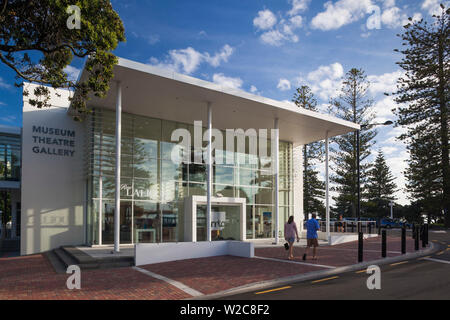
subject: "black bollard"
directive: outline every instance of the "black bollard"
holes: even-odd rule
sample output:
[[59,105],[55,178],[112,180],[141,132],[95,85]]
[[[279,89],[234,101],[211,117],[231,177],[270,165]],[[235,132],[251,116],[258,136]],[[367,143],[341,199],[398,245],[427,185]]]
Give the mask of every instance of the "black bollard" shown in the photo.
[[372,232],[372,223],[369,223],[368,226],[368,233],[371,234]]
[[414,237],[415,243],[415,250],[418,251],[419,249],[419,229],[417,226],[415,229],[415,239]]
[[428,228],[428,224],[426,224],[425,227],[425,244],[428,245],[428,237],[429,235],[428,230],[429,232]]
[[412,238],[415,239],[416,233],[416,225],[417,224],[413,223],[412,228]]
[[426,240],[425,229],[425,225],[423,225],[421,229],[421,236],[422,244],[422,248],[425,248],[426,246]]
[[406,230],[405,226],[402,227],[401,242],[401,250],[402,254],[406,254]]
[[386,230],[382,230],[382,257],[385,258],[386,256],[387,245],[386,241],[387,239],[386,234]]
[[358,261],[359,263],[363,261],[363,232],[359,232],[358,235]]

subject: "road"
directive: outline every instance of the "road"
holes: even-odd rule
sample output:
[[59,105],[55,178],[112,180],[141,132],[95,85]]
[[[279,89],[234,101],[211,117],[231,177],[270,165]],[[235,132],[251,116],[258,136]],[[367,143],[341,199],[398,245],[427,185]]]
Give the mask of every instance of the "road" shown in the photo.
[[440,233],[430,232],[429,238],[440,250],[436,254],[426,257],[394,264],[381,266],[381,290],[369,290],[366,283],[370,275],[363,270],[356,272],[349,272],[333,277],[298,283],[294,283],[272,288],[220,298],[223,300],[332,300],[366,300],[387,299],[391,300],[414,299],[450,299],[450,230]]

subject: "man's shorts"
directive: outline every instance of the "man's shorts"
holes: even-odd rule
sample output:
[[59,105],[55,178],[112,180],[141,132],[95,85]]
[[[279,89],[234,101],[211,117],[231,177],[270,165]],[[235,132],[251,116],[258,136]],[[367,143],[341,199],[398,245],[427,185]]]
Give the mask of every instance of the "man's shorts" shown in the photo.
[[316,238],[314,239],[307,239],[307,246],[310,247],[317,247],[319,246],[318,241],[318,239]]

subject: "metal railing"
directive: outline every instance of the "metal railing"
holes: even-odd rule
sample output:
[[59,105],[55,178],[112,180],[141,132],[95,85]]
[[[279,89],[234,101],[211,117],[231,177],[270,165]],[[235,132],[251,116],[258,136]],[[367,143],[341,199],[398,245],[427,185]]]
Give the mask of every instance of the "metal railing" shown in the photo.
[[[377,223],[376,221],[330,221],[330,232],[335,233],[358,233],[359,230],[366,234],[378,234]],[[319,221],[320,231],[326,232],[326,221]],[[359,224],[359,229],[358,227]]]

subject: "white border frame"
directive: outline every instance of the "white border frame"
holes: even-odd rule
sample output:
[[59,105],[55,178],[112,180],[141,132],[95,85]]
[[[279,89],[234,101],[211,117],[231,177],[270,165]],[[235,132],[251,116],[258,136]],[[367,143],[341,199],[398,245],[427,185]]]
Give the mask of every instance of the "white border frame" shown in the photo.
[[[191,196],[185,198],[185,205],[184,212],[185,216],[184,235],[184,242],[197,242],[197,209],[198,205],[207,205],[207,196]],[[220,198],[216,197],[211,197],[211,205],[236,206],[240,206],[240,241],[246,241],[246,198],[238,198],[224,197]]]

